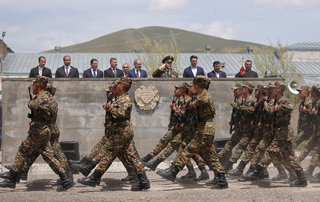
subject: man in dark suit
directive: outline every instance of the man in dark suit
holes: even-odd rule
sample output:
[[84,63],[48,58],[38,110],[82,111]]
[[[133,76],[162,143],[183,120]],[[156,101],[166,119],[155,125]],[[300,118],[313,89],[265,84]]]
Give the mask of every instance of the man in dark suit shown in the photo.
[[194,55],[193,54],[190,58],[190,61],[191,65],[185,69],[183,74],[183,78],[188,78],[188,77],[192,78],[198,75],[202,75],[205,76],[205,75],[204,71],[202,67],[197,66],[197,63],[198,57]]
[[207,76],[213,78],[226,78],[226,73],[222,71],[220,71],[220,63],[219,61],[215,61],[213,64],[213,66],[214,70],[211,72],[209,72]]
[[71,57],[67,55],[63,57],[64,65],[65,66],[60,67],[56,70],[55,77],[56,78],[79,78],[79,74],[78,69],[70,65],[71,63]]
[[46,67],[44,67],[46,63],[46,58],[43,56],[41,56],[38,58],[39,64],[38,66],[31,69],[29,76],[29,78],[35,78],[37,75],[44,76],[51,78],[52,78],[52,76],[51,69],[50,69]]
[[120,77],[124,76],[124,75],[122,71],[122,70],[117,68],[117,59],[115,58],[111,58],[110,61],[110,66],[112,66],[108,69],[104,71],[104,77],[112,77],[110,78]]
[[122,66],[122,70],[125,78],[126,76],[127,78],[127,74],[130,69],[129,64],[128,63],[124,63]]
[[96,59],[92,59],[90,62],[91,68],[88,69],[83,72],[83,78],[103,78],[103,72],[101,70],[97,69],[98,67],[98,60]]
[[142,65],[141,60],[137,59],[135,60],[134,61],[134,69],[129,70],[127,74],[127,77],[130,78],[130,77],[133,78],[139,78],[148,77],[146,71],[141,69]]
[[258,75],[255,71],[251,70],[252,66],[252,61],[250,60],[246,60],[245,65],[246,70],[243,73],[239,72],[234,76],[237,77],[258,77]]

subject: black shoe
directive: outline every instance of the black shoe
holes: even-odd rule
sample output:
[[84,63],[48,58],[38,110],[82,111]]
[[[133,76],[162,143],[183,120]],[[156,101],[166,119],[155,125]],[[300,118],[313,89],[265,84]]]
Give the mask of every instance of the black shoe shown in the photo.
[[209,175],[205,167],[201,167],[203,168],[199,168],[199,169],[201,173],[199,177],[193,180],[197,181],[208,180],[209,179]]
[[255,169],[250,173],[243,175],[245,181],[255,181],[257,180],[260,173],[261,173],[262,169],[258,164]]
[[139,182],[133,185],[132,186],[131,191],[140,191],[150,189],[150,183],[145,172],[142,173],[137,175],[137,176],[139,180]]
[[80,160],[75,160],[69,159],[69,162],[72,164],[81,164],[85,162],[86,162],[87,158],[86,160],[86,157],[85,157]]
[[244,176],[246,175],[246,176],[250,174],[250,172],[251,174],[254,169],[253,166],[250,166],[246,173],[247,174],[242,175],[238,178],[238,182],[246,182],[247,181]]
[[80,179],[78,179],[78,182],[84,185],[85,185],[89,186],[94,187],[98,185],[99,187],[100,181],[100,180],[103,174],[99,172],[96,169],[93,174],[91,176]]
[[135,169],[133,167],[129,167],[127,170],[128,175],[124,178],[122,179],[121,180],[122,183],[128,183],[134,181],[138,179],[137,176]]
[[228,188],[228,184],[226,178],[225,179],[225,174],[217,174],[217,176],[219,179],[217,184],[215,185],[213,185],[209,188],[212,189],[224,189]]
[[87,161],[81,164],[77,164],[73,165],[73,167],[83,174],[86,177],[90,174],[91,170],[95,168],[96,165],[91,161],[89,160],[85,160]]
[[258,179],[268,179],[269,178],[269,174],[267,170],[267,168],[263,170],[262,170],[258,177]]
[[232,176],[241,176],[243,173],[243,171],[246,166],[246,164],[242,161],[241,160],[237,168],[228,172],[229,175]]
[[272,178],[272,181],[279,181],[288,179],[288,176],[283,166],[279,166],[277,167],[278,173],[278,175]]
[[16,182],[18,175],[18,173],[13,171],[14,170],[10,170],[9,173],[9,174],[8,178],[4,180],[4,181],[0,183],[0,187],[7,188],[15,188],[16,186]]
[[158,172],[156,173],[159,175],[164,178],[173,182],[175,181],[176,176],[180,171],[176,165],[175,165],[170,169]]
[[297,177],[298,179],[295,181],[291,183],[290,182],[290,187],[306,187],[308,185],[307,180],[305,177],[303,170],[302,169],[298,171],[296,171]]
[[158,158],[152,162],[143,162],[144,165],[149,168],[153,171],[155,171],[157,167],[162,161]]
[[196,173],[192,164],[189,164],[186,166],[188,170],[188,173],[186,175],[182,176],[181,175],[181,179],[185,179],[184,180],[188,179],[195,180],[197,178]]
[[69,189],[75,185],[74,180],[73,182],[73,177],[67,172],[59,174],[60,179],[61,181],[61,185],[57,187],[56,191],[58,192],[65,191]]
[[289,173],[289,175],[288,182],[286,183],[290,183],[295,181],[298,180],[298,177],[295,171],[291,168],[286,168]]
[[143,163],[144,162],[148,162],[153,158],[149,153],[148,155],[144,157],[141,159]]
[[207,186],[217,185],[219,181],[219,179],[218,175],[215,174],[215,177],[213,178],[214,179],[206,183]]

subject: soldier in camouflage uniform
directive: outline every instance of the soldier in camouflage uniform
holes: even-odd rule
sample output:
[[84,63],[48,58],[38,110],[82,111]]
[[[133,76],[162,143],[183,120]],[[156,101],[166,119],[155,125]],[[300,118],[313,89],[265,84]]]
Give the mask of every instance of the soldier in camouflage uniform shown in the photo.
[[[106,152],[105,145],[108,139],[111,135],[111,128],[112,118],[110,113],[106,113],[106,118],[104,123],[105,127],[105,134],[102,138],[94,147],[88,155],[80,160],[79,162],[70,160],[70,163],[71,161],[73,167],[81,172],[84,176],[88,176],[91,171],[101,160],[105,154]],[[119,155],[118,157],[123,164],[127,171],[129,175],[125,178],[121,179],[122,182],[129,182],[137,179],[136,171],[135,171],[133,167],[129,162],[127,156],[123,156]],[[110,99],[112,103],[115,102],[116,89],[117,81],[115,81],[107,87],[109,88],[104,90],[106,91],[108,98],[109,101]],[[106,110],[107,110],[107,103],[104,103],[102,107]],[[129,146],[133,146],[133,142],[132,145]]]
[[43,76],[37,76],[33,84],[33,90],[34,98],[28,103],[28,107],[32,110],[32,120],[30,124],[30,128],[28,132],[28,137],[22,142],[16,155],[14,163],[12,168],[9,172],[9,176],[4,182],[0,183],[0,187],[6,187],[15,188],[16,182],[19,176],[24,168],[25,164],[31,164],[28,162],[33,162],[40,153],[44,158],[44,159],[49,165],[55,173],[59,175],[62,185],[57,188],[57,191],[64,191],[72,187],[74,184],[72,177],[67,173],[65,169],[59,162],[55,156],[50,143],[50,134],[49,125],[55,123],[58,109],[58,106],[56,102],[49,92],[45,90],[48,82],[48,78]]
[[127,156],[130,163],[135,169],[138,176],[139,182],[133,185],[131,189],[133,191],[139,191],[151,188],[150,187],[150,183],[147,177],[142,163],[136,150],[133,139],[134,134],[133,133],[132,125],[130,120],[132,108],[132,100],[127,91],[131,88],[132,80],[128,78],[121,77],[117,85],[116,90],[117,100],[113,103],[109,102],[107,105],[107,110],[111,113],[112,117],[111,134],[107,141],[105,145],[105,153],[102,159],[99,163],[96,169],[92,175],[88,177],[84,178],[78,180],[79,183],[90,186],[94,186],[99,185],[101,177],[108,169],[114,160],[118,156]]
[[199,118],[198,123],[196,127],[196,132],[195,136],[186,147],[184,150],[180,150],[177,155],[174,161],[174,165],[168,169],[157,173],[162,177],[169,180],[174,181],[177,175],[190,160],[191,157],[195,154],[199,154],[205,161],[209,167],[209,168],[213,170],[218,179],[217,184],[210,187],[213,189],[223,189],[228,188],[228,184],[225,177],[225,172],[222,167],[217,155],[214,144],[214,137],[215,129],[213,123],[213,119],[215,116],[215,111],[212,96],[207,92],[206,88],[211,80],[203,76],[196,76],[193,81],[193,85],[194,89],[199,93],[195,101],[190,103],[190,107],[192,107],[198,110]]
[[241,89],[242,91],[242,85],[238,83],[232,88],[231,89],[233,90],[235,101],[229,104],[233,107],[232,116],[232,120],[229,121],[230,129],[230,133],[232,133],[232,135],[230,139],[227,142],[224,147],[218,154],[219,159],[222,159],[224,155],[234,148],[240,141],[241,139],[240,127],[238,123],[240,122],[240,115],[239,110],[240,112],[240,106],[242,103],[242,94]]
[[257,98],[257,102],[255,104],[255,109],[254,113],[255,117],[254,122],[252,120],[252,124],[255,128],[254,134],[254,138],[250,141],[243,156],[242,155],[241,160],[237,168],[228,172],[229,175],[234,176],[241,176],[246,165],[251,159],[254,154],[255,149],[256,147],[262,139],[263,135],[263,130],[262,132],[261,126],[259,128],[259,123],[261,125],[263,121],[263,117],[264,113],[263,112],[264,102],[267,101],[269,92],[265,92],[270,90],[266,89],[263,85],[259,84],[258,84],[255,89],[255,97]]
[[271,92],[272,94],[276,93],[275,99],[276,99],[275,104],[265,104],[266,113],[273,117],[273,123],[271,124],[271,128],[274,134],[274,137],[271,143],[267,152],[255,168],[252,173],[245,177],[249,181],[256,180],[262,170],[266,168],[272,161],[273,157],[279,160],[285,164],[283,165],[289,166],[296,172],[298,179],[290,184],[291,187],[303,187],[307,186],[307,181],[305,177],[300,163],[294,153],[292,146],[292,140],[289,134],[293,134],[293,129],[290,125],[291,113],[293,110],[293,106],[290,100],[283,96],[286,86],[283,82],[276,82],[271,88]]
[[233,164],[237,162],[237,161],[245,150],[248,144],[251,140],[253,138],[254,132],[253,128],[250,121],[254,120],[254,106],[255,102],[251,96],[252,90],[253,92],[254,85],[248,82],[246,84],[242,85],[242,103],[240,107],[239,106],[240,120],[239,125],[241,132],[241,139],[235,151],[224,168],[227,171],[231,169]]
[[311,95],[313,99],[312,104],[311,114],[311,118],[309,119],[313,120],[309,123],[311,123],[312,131],[312,136],[307,142],[304,149],[300,154],[298,158],[301,163],[316,145],[319,140],[320,135],[315,128],[318,124],[316,120],[318,119],[317,114],[317,106],[320,101],[320,100],[317,94],[318,94],[318,88],[320,88],[320,85],[318,84],[314,84],[312,87],[311,91]]
[[160,153],[168,144],[179,132],[180,128],[178,126],[178,115],[176,111],[178,109],[174,106],[179,106],[179,101],[181,96],[180,87],[182,86],[177,85],[176,87],[175,85],[174,95],[174,99],[170,105],[171,111],[170,122],[168,126],[168,131],[160,140],[154,148],[155,149],[151,150],[149,154],[142,158],[143,163],[144,162],[148,162],[154,157]]
[[[178,106],[175,106],[177,113],[179,117],[179,127],[180,129],[178,134],[171,140],[163,151],[156,160],[152,162],[147,162],[143,164],[147,167],[154,171],[158,165],[170,156],[174,151],[179,149],[180,145],[186,140],[191,139],[187,136],[191,136],[193,126],[191,125],[190,120],[191,114],[190,103],[192,100],[191,96],[192,96],[193,89],[190,90],[191,85],[186,82],[184,82],[180,87],[181,94],[179,103],[182,105]],[[181,177],[181,179],[193,179],[198,181],[203,180],[209,179],[209,176],[206,170],[204,160],[203,162],[202,158],[197,154],[192,157],[198,166],[200,171],[201,171],[201,175],[196,179],[196,173],[191,162],[187,163],[188,172],[186,175]]]

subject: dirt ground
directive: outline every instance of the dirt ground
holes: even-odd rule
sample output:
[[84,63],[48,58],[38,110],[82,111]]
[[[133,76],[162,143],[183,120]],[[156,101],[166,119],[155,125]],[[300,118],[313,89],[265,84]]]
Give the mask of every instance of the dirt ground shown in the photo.
[[[310,184],[306,187],[302,188],[290,188],[289,185],[282,182],[271,182],[271,180],[261,181],[252,183],[250,182],[240,183],[234,178],[227,177],[229,188],[224,190],[212,190],[202,182],[198,182],[181,180],[180,176],[186,174],[185,170],[178,174],[176,182],[170,182],[162,178],[152,171],[146,171],[151,183],[151,190],[140,192],[130,192],[131,184],[121,184],[120,179],[126,176],[126,173],[122,171],[118,172],[113,171],[105,174],[102,179],[100,186],[94,188],[84,186],[78,183],[71,189],[66,192],[56,192],[53,184],[58,176],[51,172],[35,172],[29,173],[29,181],[18,183],[16,189],[0,188],[0,195],[1,201],[13,201],[17,202],[22,201],[89,201],[146,201],[154,202],[173,201],[181,202],[196,201],[226,201],[230,202],[249,201],[282,201],[319,201],[319,196],[320,184]],[[269,169],[270,179],[277,174],[277,170],[271,165]],[[303,162],[303,166],[306,167],[310,161],[310,158]],[[75,180],[84,176],[80,174],[74,175]],[[213,178],[213,173],[210,171],[210,177]],[[317,167],[315,173],[320,171]]]

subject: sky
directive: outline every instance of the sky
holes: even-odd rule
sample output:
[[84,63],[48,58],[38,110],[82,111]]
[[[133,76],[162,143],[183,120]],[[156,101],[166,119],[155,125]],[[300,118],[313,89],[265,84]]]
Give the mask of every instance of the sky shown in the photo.
[[0,32],[7,31],[3,41],[16,53],[35,53],[52,49],[56,46],[67,46],[88,41],[118,31],[130,28],[140,28],[150,26],[160,26],[176,28],[192,31],[222,38],[253,42],[264,44],[275,43],[279,40],[283,43],[288,45],[303,42],[320,42],[320,0],[231,0],[227,1],[207,0],[119,0],[103,0],[27,0],[0,0]]

